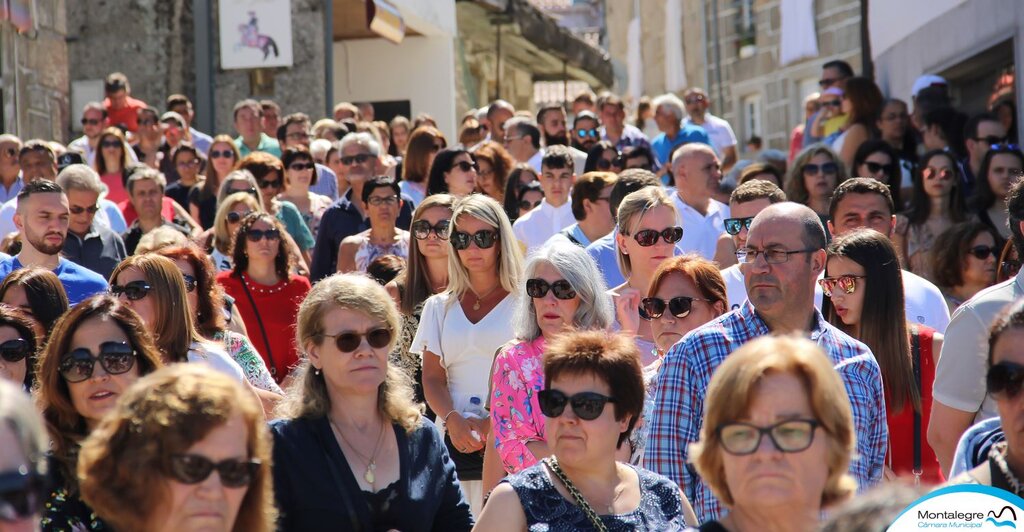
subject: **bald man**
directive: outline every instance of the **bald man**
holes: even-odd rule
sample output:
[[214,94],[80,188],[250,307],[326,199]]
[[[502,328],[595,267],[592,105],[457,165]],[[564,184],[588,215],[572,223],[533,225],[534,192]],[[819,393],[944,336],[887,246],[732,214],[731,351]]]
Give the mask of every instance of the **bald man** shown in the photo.
[[672,172],[676,188],[675,203],[684,231],[679,247],[686,252],[695,252],[707,259],[713,259],[718,239],[725,233],[724,220],[730,216],[729,206],[714,199],[712,195],[717,189],[722,176],[719,160],[712,148],[704,143],[689,143],[678,148],[674,153],[672,159]]
[[815,281],[825,266],[826,233],[815,212],[805,206],[790,202],[769,205],[753,219],[745,245],[737,251],[749,298],[737,309],[691,332],[672,348],[664,359],[659,376],[659,389],[650,420],[650,431],[643,466],[677,481],[693,505],[699,523],[722,517],[724,508],[708,487],[687,465],[691,444],[699,440],[708,385],[714,371],[730,353],[751,339],[769,334],[795,334],[808,337],[819,345],[839,373],[849,397],[855,427],[857,459],[851,462],[849,472],[863,490],[881,481],[888,442],[883,390],[879,365],[868,348],[828,323],[814,306]]

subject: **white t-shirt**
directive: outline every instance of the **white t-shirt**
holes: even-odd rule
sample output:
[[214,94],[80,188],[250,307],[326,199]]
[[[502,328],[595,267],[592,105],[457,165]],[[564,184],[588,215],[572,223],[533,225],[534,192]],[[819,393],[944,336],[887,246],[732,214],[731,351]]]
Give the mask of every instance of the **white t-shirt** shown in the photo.
[[904,287],[907,320],[912,323],[919,323],[935,329],[938,333],[944,333],[950,321],[948,306],[940,290],[931,282],[907,270],[903,270],[902,275]]
[[468,320],[459,302],[448,292],[430,296],[424,303],[419,325],[408,352],[423,355],[428,351],[439,357],[441,367],[445,369],[454,409],[461,412],[469,409],[471,397],[477,397],[486,404],[492,363],[498,349],[513,338],[512,319],[517,297],[509,294],[475,325]]
[[737,145],[737,139],[730,124],[725,120],[706,112],[703,124],[694,124],[689,117],[684,118],[683,125],[696,125],[704,128],[711,140],[712,145],[718,153],[719,157],[723,155],[724,150]]
[[559,207],[554,207],[544,198],[539,205],[516,220],[513,225],[513,232],[517,240],[525,244],[527,253],[542,246],[551,237],[567,227],[573,225],[576,221],[572,213],[571,200]]
[[198,342],[193,342],[188,352],[187,358],[189,363],[201,363],[206,364],[215,369],[242,383],[247,383],[244,373],[240,366],[224,351],[219,347],[208,344],[202,344]]
[[731,215],[728,206],[711,198],[706,216],[684,202],[677,192],[673,196],[683,234],[683,238],[677,246],[685,252],[696,252],[708,260],[713,260],[718,240],[725,231],[724,226],[724,219]]

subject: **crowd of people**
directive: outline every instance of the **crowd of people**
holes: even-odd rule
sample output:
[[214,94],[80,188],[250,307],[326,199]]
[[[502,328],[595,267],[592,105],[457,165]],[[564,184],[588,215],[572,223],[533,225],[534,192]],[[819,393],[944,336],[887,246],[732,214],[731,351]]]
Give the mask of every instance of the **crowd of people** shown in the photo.
[[877,519],[875,491],[912,485],[911,493],[948,483],[980,483],[1022,494],[1021,389],[1024,378],[1024,273],[1024,157],[1005,100],[970,118],[954,108],[945,79],[922,75],[908,102],[889,96],[840,60],[822,66],[821,92],[808,97],[787,151],[763,149],[759,138],[741,150],[729,122],[710,113],[711,98],[699,87],[642,101],[634,120],[615,94],[583,92],[565,105],[542,105],[534,115],[499,99],[464,116],[456,139],[447,139],[428,114],[377,121],[372,104],[340,103],[328,119],[285,113],[272,101],[241,100],[233,108],[235,136],[198,132],[189,98],[172,94],[163,112],[133,97],[126,76],[116,72],[105,79],[106,100],[82,108],[82,136],[67,144],[0,134],[0,528],[64,530],[627,530],[782,531],[842,528],[856,511]]

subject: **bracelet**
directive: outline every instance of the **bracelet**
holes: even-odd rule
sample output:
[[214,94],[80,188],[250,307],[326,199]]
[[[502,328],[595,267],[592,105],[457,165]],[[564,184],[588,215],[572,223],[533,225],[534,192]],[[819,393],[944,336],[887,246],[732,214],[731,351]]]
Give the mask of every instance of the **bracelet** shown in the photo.
[[449,412],[442,418],[444,423],[447,424],[448,419],[452,414],[457,413],[457,410],[454,410],[454,409]]

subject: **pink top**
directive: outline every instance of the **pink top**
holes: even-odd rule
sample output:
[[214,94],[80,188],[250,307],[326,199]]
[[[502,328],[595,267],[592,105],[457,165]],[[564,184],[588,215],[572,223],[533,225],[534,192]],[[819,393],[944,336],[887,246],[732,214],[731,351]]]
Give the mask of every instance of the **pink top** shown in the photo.
[[521,471],[537,463],[537,459],[527,447],[527,441],[545,441],[545,418],[540,411],[536,395],[544,386],[543,360],[544,340],[542,336],[530,342],[521,342],[501,351],[494,360],[492,380],[491,418],[495,439],[495,447],[506,471],[511,474]]

